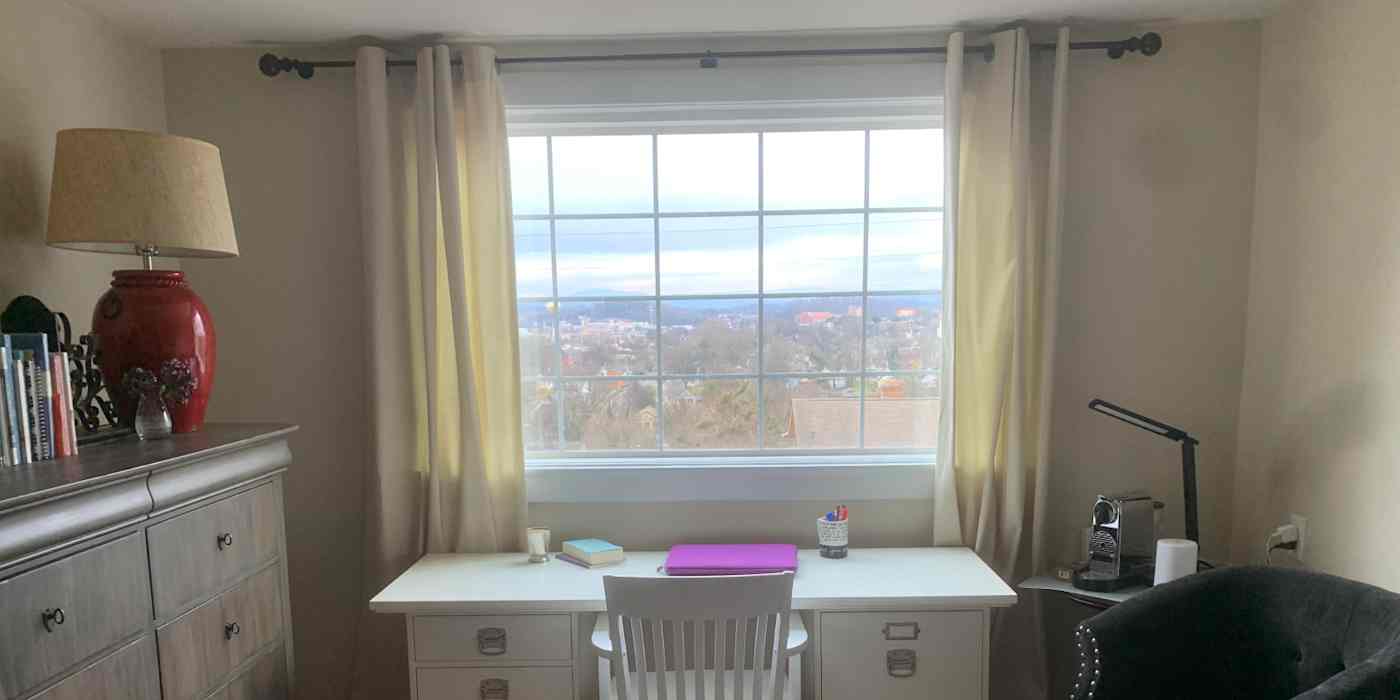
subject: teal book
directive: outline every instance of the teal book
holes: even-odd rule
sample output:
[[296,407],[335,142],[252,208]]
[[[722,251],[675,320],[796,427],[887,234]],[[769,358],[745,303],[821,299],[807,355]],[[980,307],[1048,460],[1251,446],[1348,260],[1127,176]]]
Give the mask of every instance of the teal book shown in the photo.
[[590,539],[570,540],[562,543],[563,553],[590,566],[594,566],[622,561],[625,556],[624,550],[619,546],[602,539]]

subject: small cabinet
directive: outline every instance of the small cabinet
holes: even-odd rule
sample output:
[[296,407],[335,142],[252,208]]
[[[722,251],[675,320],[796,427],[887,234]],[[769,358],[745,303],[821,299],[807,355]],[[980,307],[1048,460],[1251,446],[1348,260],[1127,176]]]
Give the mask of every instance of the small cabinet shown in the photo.
[[880,698],[884,700],[927,700],[931,698],[958,700],[984,697],[986,647],[984,611],[941,611],[937,612],[834,612],[822,614],[820,624],[822,697],[829,700],[852,698]]
[[139,532],[85,551],[0,583],[0,651],[0,699],[16,698],[71,669],[73,665],[142,631],[150,620],[149,583],[145,567],[144,542]]

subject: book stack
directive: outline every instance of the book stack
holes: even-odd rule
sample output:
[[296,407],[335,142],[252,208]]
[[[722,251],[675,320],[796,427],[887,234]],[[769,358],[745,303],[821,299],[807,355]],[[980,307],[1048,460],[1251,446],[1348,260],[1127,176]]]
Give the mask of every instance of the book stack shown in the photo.
[[600,539],[565,540],[562,545],[562,553],[557,557],[586,568],[592,568],[621,562],[626,558],[622,547]]
[[0,336],[0,466],[11,466],[75,455],[78,449],[67,353],[49,348],[48,335],[41,333],[13,333]]

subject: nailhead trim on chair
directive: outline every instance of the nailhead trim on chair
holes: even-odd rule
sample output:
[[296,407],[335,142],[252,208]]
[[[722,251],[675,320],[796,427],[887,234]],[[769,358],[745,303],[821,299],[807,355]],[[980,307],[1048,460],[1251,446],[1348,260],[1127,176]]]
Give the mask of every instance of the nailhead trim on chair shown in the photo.
[[1090,700],[1094,697],[1101,671],[1102,663],[1096,637],[1091,629],[1082,622],[1076,629],[1076,643],[1080,660],[1079,668],[1076,676],[1075,687],[1071,694],[1071,700]]

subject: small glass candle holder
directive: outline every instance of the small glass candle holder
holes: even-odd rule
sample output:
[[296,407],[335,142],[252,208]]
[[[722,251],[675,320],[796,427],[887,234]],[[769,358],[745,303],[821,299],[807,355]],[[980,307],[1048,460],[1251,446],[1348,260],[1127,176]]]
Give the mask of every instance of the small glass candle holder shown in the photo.
[[530,563],[543,563],[549,560],[548,554],[550,541],[550,529],[541,527],[529,527],[527,531],[527,543]]

